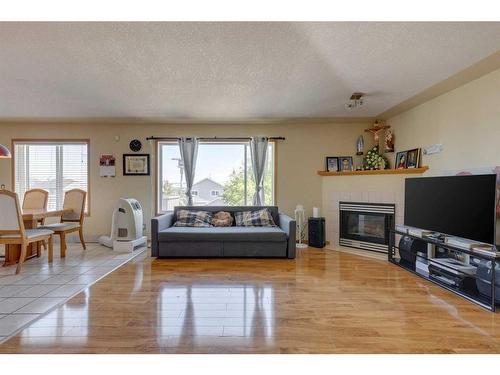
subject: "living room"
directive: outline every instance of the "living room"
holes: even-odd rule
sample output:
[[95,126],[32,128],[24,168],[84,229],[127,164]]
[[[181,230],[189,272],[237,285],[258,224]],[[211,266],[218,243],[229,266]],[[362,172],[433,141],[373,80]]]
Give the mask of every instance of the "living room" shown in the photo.
[[500,154],[497,149],[500,136],[500,22],[461,18],[392,23],[403,16],[382,22],[341,21],[271,22],[222,22],[217,16],[206,22],[163,21],[125,17],[121,21],[74,22],[63,16],[55,22],[0,22],[0,208],[0,353],[5,354],[437,354],[498,354],[500,283],[497,247],[500,242]]

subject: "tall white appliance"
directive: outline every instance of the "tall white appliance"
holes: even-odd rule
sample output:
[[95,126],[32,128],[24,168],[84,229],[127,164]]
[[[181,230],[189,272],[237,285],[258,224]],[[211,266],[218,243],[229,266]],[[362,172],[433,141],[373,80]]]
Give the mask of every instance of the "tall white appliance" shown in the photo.
[[137,200],[130,198],[121,198],[113,211],[111,232],[110,236],[100,236],[99,241],[102,245],[113,248],[116,251],[131,252],[136,248],[147,243],[147,237],[143,235],[143,213],[141,205]]

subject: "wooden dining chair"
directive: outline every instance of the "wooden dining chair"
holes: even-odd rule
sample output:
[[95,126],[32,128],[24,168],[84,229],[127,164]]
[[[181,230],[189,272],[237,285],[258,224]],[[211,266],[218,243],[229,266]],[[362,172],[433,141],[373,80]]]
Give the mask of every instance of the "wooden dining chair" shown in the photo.
[[41,189],[30,189],[25,192],[23,200],[22,209],[47,209],[47,207],[49,192],[45,190]]
[[52,236],[54,232],[47,229],[25,229],[18,197],[16,193],[5,190],[0,190],[0,211],[3,215],[0,215],[0,244],[9,245],[21,245],[20,256],[16,270],[16,274],[20,273],[23,264],[26,258],[27,251],[27,247],[32,243],[48,241],[48,247],[49,251],[48,256],[49,263],[53,262],[53,240]]
[[[25,191],[22,206],[22,210],[29,209],[35,209],[46,210],[47,208],[49,192],[45,190],[41,189],[36,189],[32,189]],[[39,225],[43,225],[46,219],[41,219],[36,223]],[[46,250],[46,243],[45,241],[41,243]],[[40,251],[38,247],[37,252],[40,257]]]
[[60,236],[60,250],[61,258],[65,257],[67,247],[66,240],[66,234],[79,231],[80,241],[85,251],[86,248],[83,235],[83,226],[85,206],[86,191],[79,189],[72,189],[65,193],[63,205],[63,209],[71,209],[70,213],[64,213],[61,217],[60,223],[48,224],[41,227],[42,228],[52,230],[55,234]]

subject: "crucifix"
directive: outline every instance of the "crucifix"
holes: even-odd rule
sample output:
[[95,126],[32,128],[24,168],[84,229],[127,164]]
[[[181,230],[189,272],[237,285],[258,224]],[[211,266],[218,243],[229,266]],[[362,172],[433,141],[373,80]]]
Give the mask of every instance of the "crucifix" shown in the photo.
[[384,130],[390,128],[390,126],[385,124],[385,122],[377,120],[376,120],[373,127],[368,129],[365,129],[365,132],[369,132],[373,134],[374,140],[374,141],[377,145],[379,142],[379,133]]

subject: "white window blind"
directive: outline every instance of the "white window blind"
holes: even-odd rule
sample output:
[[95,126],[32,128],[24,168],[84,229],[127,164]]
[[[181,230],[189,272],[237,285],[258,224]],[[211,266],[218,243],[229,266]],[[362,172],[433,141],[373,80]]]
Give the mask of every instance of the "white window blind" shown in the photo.
[[[15,172],[15,190],[22,201],[25,191],[35,188],[45,189],[49,192],[48,209],[62,209],[65,192],[75,188],[84,190],[88,192],[88,142],[54,142],[50,141],[44,142],[40,141],[32,142],[14,141]],[[86,209],[88,213],[88,202]]]

